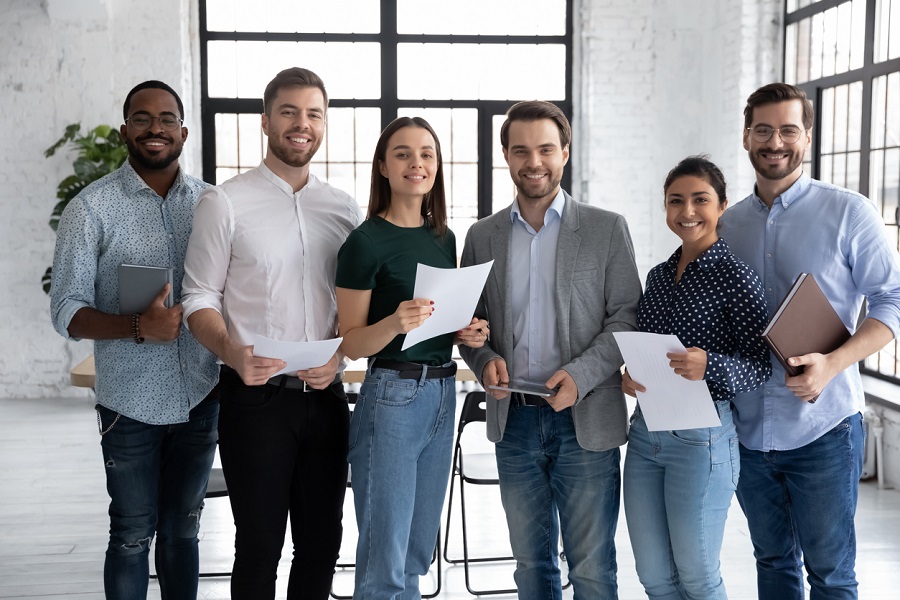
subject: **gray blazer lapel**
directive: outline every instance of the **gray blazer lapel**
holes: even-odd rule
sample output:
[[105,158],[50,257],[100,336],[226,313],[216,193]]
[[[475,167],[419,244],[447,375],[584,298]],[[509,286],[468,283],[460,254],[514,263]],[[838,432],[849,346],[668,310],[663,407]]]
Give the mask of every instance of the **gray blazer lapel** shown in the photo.
[[503,334],[500,343],[499,353],[507,359],[510,369],[513,346],[513,325],[511,295],[510,287],[508,281],[510,274],[508,273],[510,241],[511,233],[510,209],[506,209],[504,217],[498,222],[497,230],[491,239],[491,255],[494,259],[493,272],[497,279],[498,289],[504,297],[496,299],[503,308],[502,321],[501,325]]
[[557,250],[556,279],[556,301],[558,333],[563,362],[567,364],[572,358],[570,354],[570,333],[569,329],[572,286],[573,276],[581,240],[577,232],[579,225],[579,205],[564,191],[566,201],[560,226]]

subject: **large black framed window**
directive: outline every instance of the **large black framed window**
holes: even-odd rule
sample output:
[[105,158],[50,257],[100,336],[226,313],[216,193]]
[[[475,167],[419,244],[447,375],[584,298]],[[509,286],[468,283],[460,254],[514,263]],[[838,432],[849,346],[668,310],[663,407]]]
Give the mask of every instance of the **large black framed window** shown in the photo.
[[[451,228],[461,240],[472,223],[512,201],[513,189],[499,145],[499,128],[506,110],[518,100],[541,99],[555,102],[572,119],[573,0],[491,0],[490,11],[479,0],[332,0],[314,3],[302,0],[200,0],[201,114],[203,133],[203,178],[215,184],[259,164],[267,143],[260,129],[261,97],[266,83],[281,69],[299,65],[313,70],[324,79],[330,97],[326,137],[311,166],[314,173],[355,196],[363,208],[368,202],[372,154],[380,131],[396,116],[423,116],[434,126],[442,144]],[[571,187],[567,169],[562,185]]]
[[[888,235],[896,247],[900,250],[900,0],[787,0],[785,20],[785,81],[800,86],[814,102],[816,110],[812,152],[807,167],[816,178],[858,191],[872,200],[881,212]],[[866,373],[900,383],[900,344],[895,340],[882,351],[865,360],[861,367]]]

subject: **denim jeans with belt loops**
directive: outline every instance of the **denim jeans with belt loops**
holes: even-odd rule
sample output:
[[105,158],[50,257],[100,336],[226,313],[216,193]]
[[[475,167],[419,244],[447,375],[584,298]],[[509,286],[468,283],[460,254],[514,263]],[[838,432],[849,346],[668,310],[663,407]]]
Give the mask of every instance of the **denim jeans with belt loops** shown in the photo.
[[511,546],[517,564],[514,576],[520,600],[558,600],[562,598],[561,577],[558,565],[558,543],[561,532],[575,600],[615,600],[617,596],[616,555],[614,541],[619,509],[620,485],[620,448],[603,451],[589,451],[578,445],[571,408],[557,412],[548,406],[520,406],[512,402],[502,440],[496,444],[496,451],[502,501],[509,527]]
[[738,443],[729,400],[715,401],[722,424],[716,427],[669,431],[649,431],[639,409],[635,411],[630,431],[623,476],[624,502],[627,523],[639,578],[650,599],[727,599],[720,571],[720,554],[727,515],[740,476],[740,464]]
[[426,379],[427,365],[418,379],[401,379],[397,370],[370,367],[360,391],[351,419],[349,442],[352,486],[359,532],[356,559],[354,600],[420,599],[419,576],[427,574],[435,546],[450,470],[456,399],[455,376]]
[[854,520],[858,497],[859,480],[864,458],[865,433],[860,412],[846,418],[825,434],[803,447],[784,451],[754,451],[741,446],[740,450],[743,472],[737,493],[742,508],[747,518],[757,564],[758,598],[765,599],[802,600],[804,596],[803,567],[807,570],[811,600],[854,599],[858,597],[858,584],[855,573],[856,539]]

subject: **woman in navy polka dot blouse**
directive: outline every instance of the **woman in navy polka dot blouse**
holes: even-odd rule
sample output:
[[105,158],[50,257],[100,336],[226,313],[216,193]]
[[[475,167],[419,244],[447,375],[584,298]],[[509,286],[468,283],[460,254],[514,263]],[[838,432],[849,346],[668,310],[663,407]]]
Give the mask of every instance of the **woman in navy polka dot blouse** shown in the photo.
[[[725,241],[717,236],[717,223],[727,204],[725,180],[720,170],[705,157],[690,157],[680,162],[669,174],[664,185],[667,226],[682,239],[682,246],[666,261],[650,271],[636,321],[641,331],[676,335],[688,351],[669,354],[670,366],[685,379],[706,381],[722,422],[718,427],[672,431],[648,431],[639,407],[633,414],[623,478],[624,506],[639,577],[649,597],[727,599],[718,564],[726,517],[739,476],[739,451],[730,402],[736,392],[751,390],[763,384],[771,374],[770,356],[759,334],[766,325],[766,309],[762,286],[755,272],[733,255]],[[632,396],[646,388],[631,379],[626,370],[622,384],[624,392]]]

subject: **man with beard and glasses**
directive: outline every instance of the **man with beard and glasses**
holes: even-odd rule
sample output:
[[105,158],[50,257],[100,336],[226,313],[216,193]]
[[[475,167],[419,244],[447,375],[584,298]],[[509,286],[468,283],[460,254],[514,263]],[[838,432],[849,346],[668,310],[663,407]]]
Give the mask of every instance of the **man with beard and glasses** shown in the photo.
[[[533,600],[562,598],[557,549],[560,529],[575,597],[607,600],[618,597],[614,537],[620,507],[620,446],[626,442],[627,418],[620,371],[623,361],[612,332],[634,330],[641,289],[631,240],[624,217],[574,200],[559,186],[568,157],[572,131],[565,114],[549,102],[519,102],[510,108],[500,133],[501,145],[517,193],[511,206],[474,224],[468,233],[462,257],[463,266],[495,261],[475,314],[491,323],[491,338],[482,348],[460,347],[461,354],[493,397],[487,401],[487,435],[495,444],[501,496],[509,527],[519,598]],[[489,389],[487,385],[514,386],[523,384],[557,390],[551,397]]]
[[163,599],[196,599],[198,586],[198,541],[199,521],[215,449],[219,405],[214,388],[218,375],[215,357],[199,344],[182,325],[182,305],[164,306],[171,285],[166,285],[142,314],[119,314],[118,266],[128,264],[173,268],[174,298],[180,297],[183,266],[196,201],[207,184],[184,173],[177,163],[189,130],[183,126],[183,103],[173,89],[160,81],[146,81],[133,88],[125,98],[121,133],[130,153],[122,167],[86,187],[69,203],[60,220],[53,266],[51,313],[55,329],[67,339],[93,338],[96,370],[96,409],[109,496],[110,534],[104,569],[104,584],[107,599],[146,599],[149,577],[148,552],[155,533],[155,567]]
[[[734,420],[739,434],[741,471],[736,495],[747,517],[757,562],[758,598],[804,599],[803,566],[805,562],[812,598],[857,598],[854,521],[864,444],[861,411],[865,403],[858,363],[881,348],[900,332],[900,272],[896,252],[886,238],[884,222],[872,202],[855,192],[812,179],[802,168],[804,153],[810,149],[814,107],[801,89],[782,83],[771,83],[749,95],[744,113],[743,145],[757,174],[755,192],[723,214],[721,234],[736,255],[753,267],[762,280],[770,317],[801,272],[811,273],[853,336],[835,352],[788,357],[790,364],[802,368],[802,373],[790,378],[777,360],[772,360],[773,375],[761,388],[734,397]],[[864,300],[867,312],[864,321],[856,327]]]
[[254,356],[253,345],[256,334],[284,342],[313,342],[337,337],[335,279],[338,251],[348,235],[360,222],[360,209],[353,198],[310,174],[309,163],[325,136],[327,96],[322,80],[308,69],[292,68],[280,72],[266,87],[261,125],[268,138],[268,152],[260,165],[204,192],[198,205],[186,260],[185,318],[193,334],[221,359],[222,412],[219,426],[220,452],[236,525],[235,554],[231,591],[233,600],[274,598],[277,566],[280,558],[289,516],[294,550],[287,595],[288,599],[327,599],[342,535],[341,518],[347,478],[349,411],[341,381],[342,359],[336,353],[326,364],[307,370],[277,374],[287,365],[281,360]]

